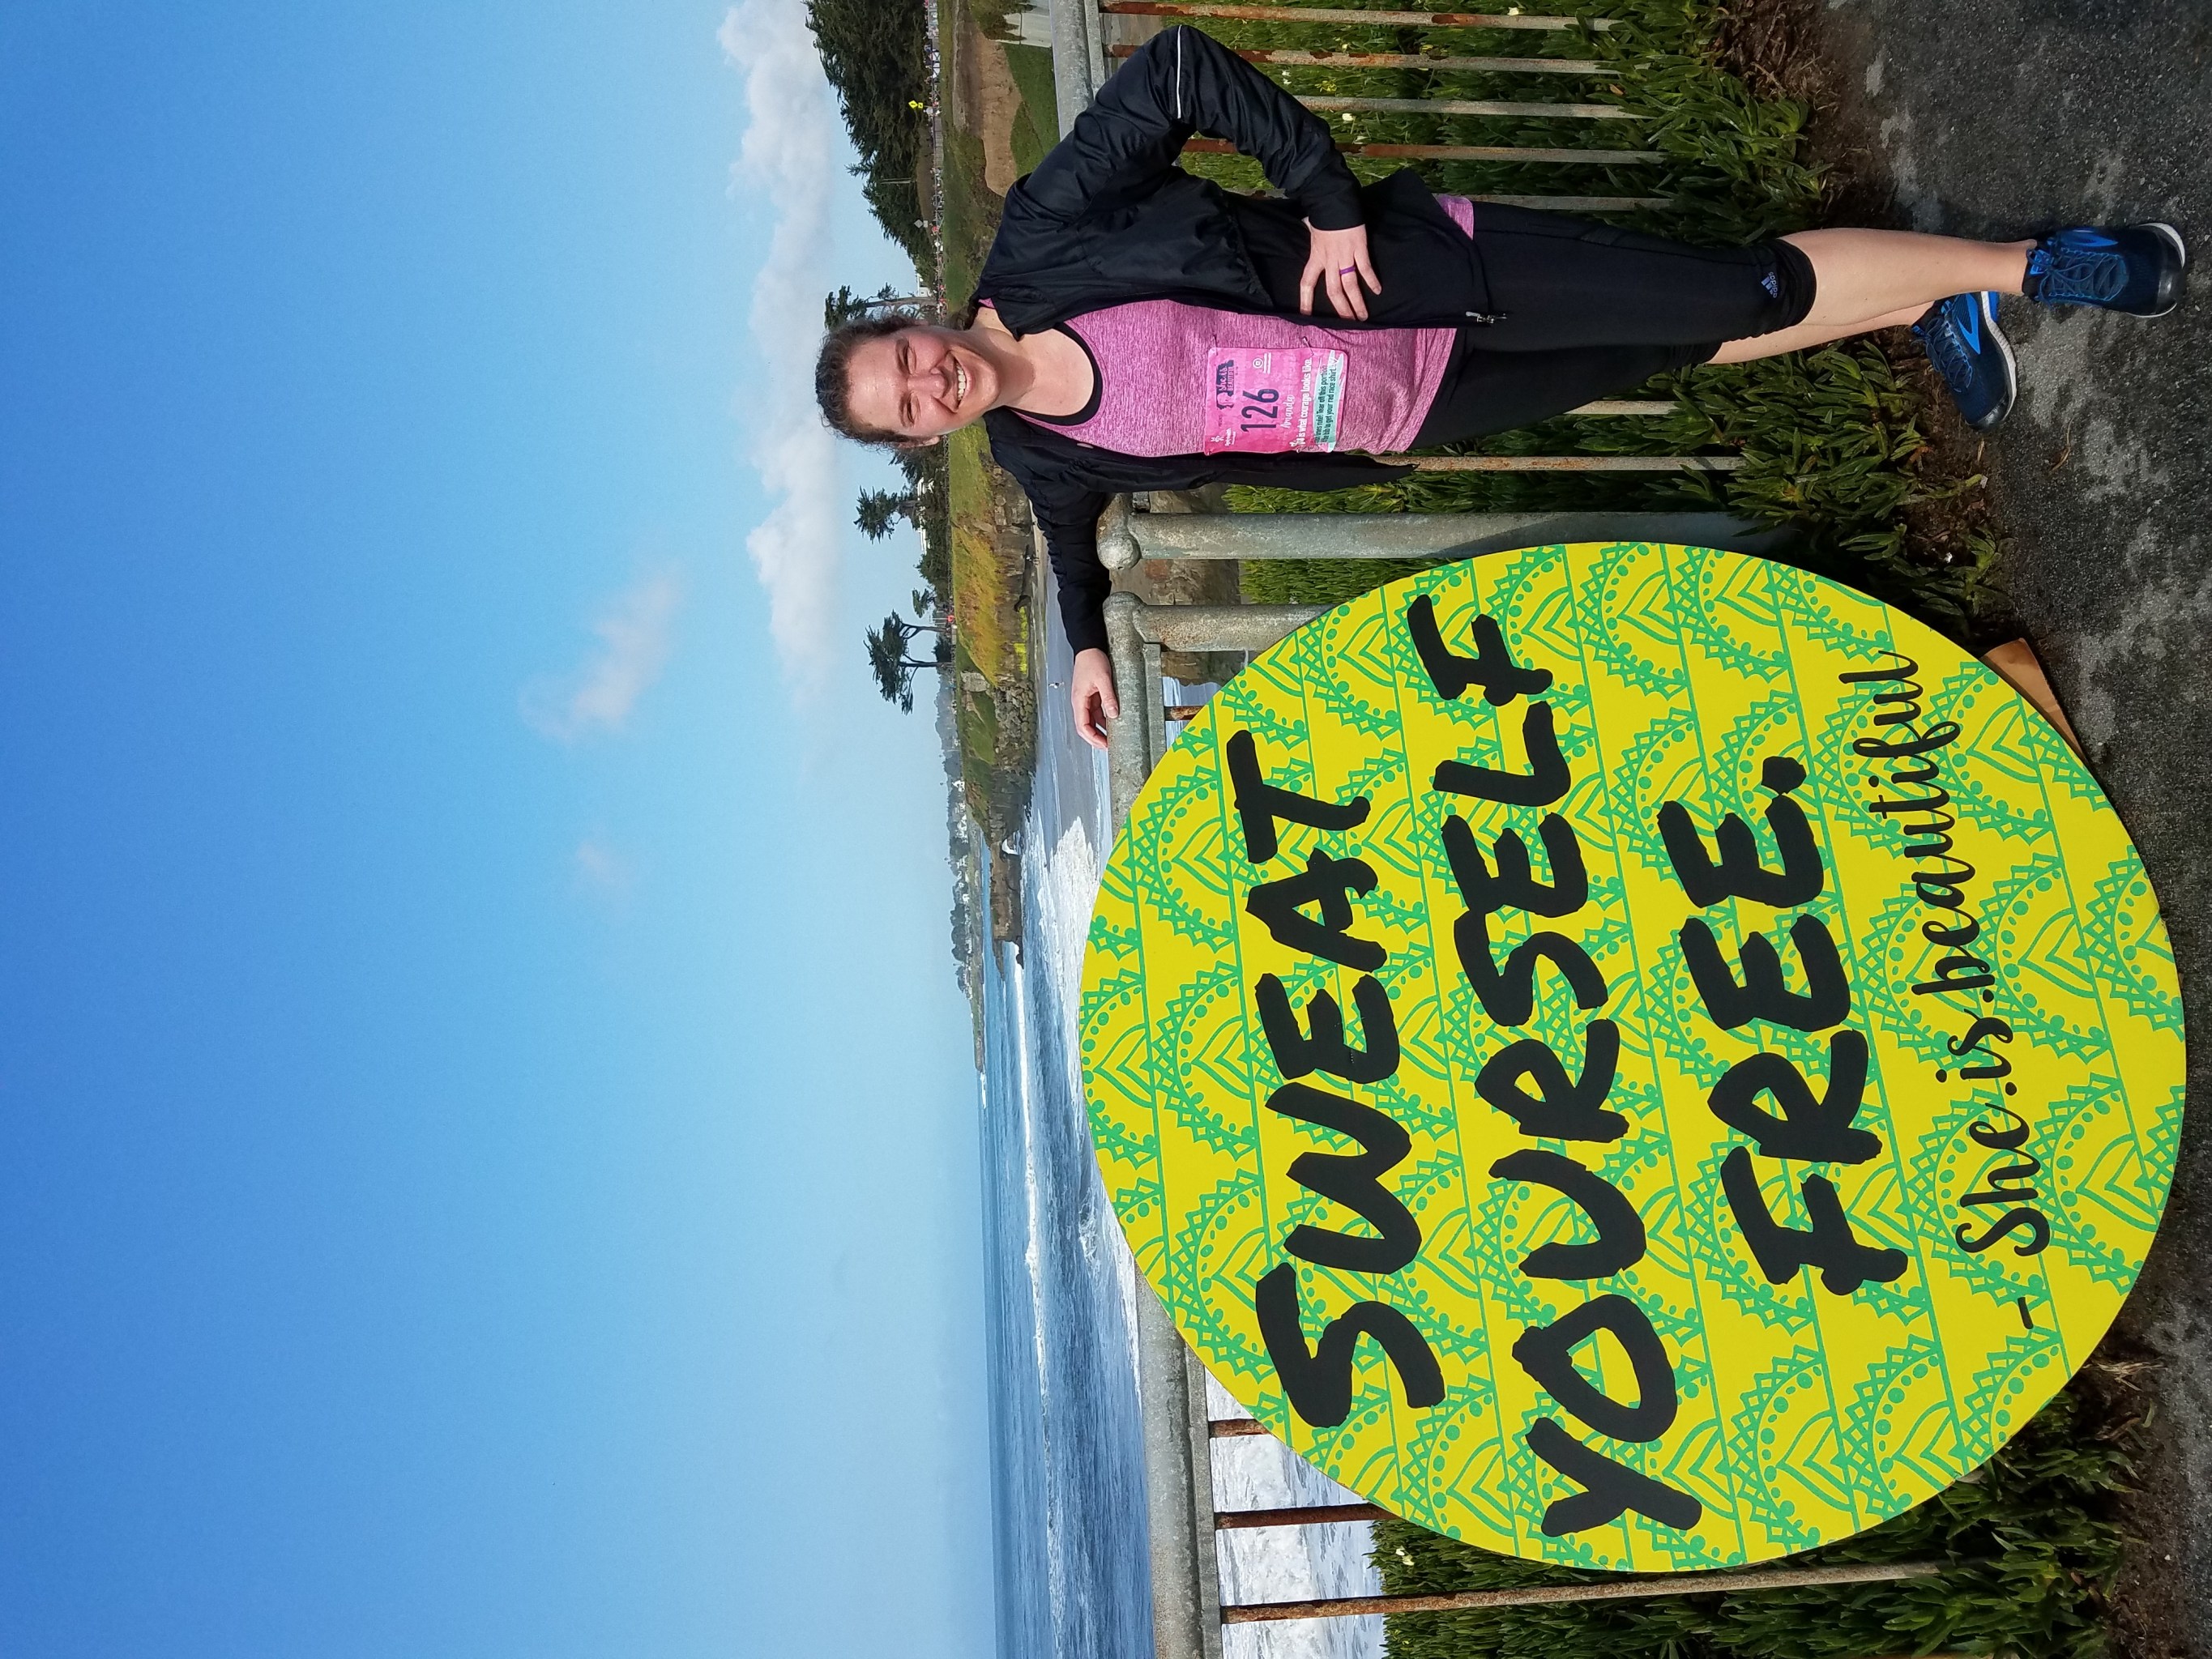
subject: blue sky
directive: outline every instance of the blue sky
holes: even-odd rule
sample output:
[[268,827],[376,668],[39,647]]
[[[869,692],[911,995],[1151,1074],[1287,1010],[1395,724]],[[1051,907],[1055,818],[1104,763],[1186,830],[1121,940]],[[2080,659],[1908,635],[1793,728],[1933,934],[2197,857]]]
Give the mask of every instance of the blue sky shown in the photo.
[[15,3],[0,22],[0,1650],[12,1656],[975,1654],[990,1632],[975,1077],[947,951],[942,783],[933,731],[874,698],[857,636],[914,586],[912,546],[860,541],[849,500],[886,471],[805,427],[803,367],[824,287],[911,278],[866,222],[791,1],[607,4],[141,8]]

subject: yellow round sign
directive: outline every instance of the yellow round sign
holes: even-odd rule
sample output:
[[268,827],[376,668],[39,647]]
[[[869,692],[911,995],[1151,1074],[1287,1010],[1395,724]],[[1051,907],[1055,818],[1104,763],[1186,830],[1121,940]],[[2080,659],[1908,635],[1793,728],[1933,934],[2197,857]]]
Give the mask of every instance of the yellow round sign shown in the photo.
[[2086,1358],[2128,1292],[2162,1212],[2180,1122],[2185,1036],[2171,954],[2141,863],[2094,780],[2041,717],[1991,672],[1927,628],[1862,594],[1777,563],[1681,546],[1591,544],[1537,549],[1424,572],[1338,607],[1263,654],[1212,699],[1147,782],[1105,872],[1084,969],[1083,1061],[1097,1161],[1138,1262],[1207,1367],[1270,1428],[1322,1470],[1408,1519],[1498,1552],[1589,1566],[1663,1571],[1753,1562],[1835,1540],[1895,1514],[1985,1461]]

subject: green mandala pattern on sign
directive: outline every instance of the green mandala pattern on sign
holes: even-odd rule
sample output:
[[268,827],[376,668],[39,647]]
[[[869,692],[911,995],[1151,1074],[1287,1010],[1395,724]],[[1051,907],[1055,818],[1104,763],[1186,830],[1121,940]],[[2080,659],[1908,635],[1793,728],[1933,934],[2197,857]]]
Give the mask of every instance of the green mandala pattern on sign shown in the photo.
[[[2179,1133],[2185,1036],[2171,951],[2139,860],[2090,776],[2045,720],[1979,663],[1878,602],[1799,570],[1705,550],[1626,544],[1543,547],[1421,573],[1332,611],[1251,663],[1179,738],[1140,796],[1103,875],[1085,969],[1082,1055],[1099,1168],[1141,1271],[1223,1384],[1317,1468],[1411,1520],[1492,1549],[1586,1567],[1685,1571],[1761,1560],[1843,1538],[1929,1496],[1990,1456],[2091,1351],[2132,1283],[2161,1214]],[[1713,858],[1733,872],[1711,891],[1691,884]]]

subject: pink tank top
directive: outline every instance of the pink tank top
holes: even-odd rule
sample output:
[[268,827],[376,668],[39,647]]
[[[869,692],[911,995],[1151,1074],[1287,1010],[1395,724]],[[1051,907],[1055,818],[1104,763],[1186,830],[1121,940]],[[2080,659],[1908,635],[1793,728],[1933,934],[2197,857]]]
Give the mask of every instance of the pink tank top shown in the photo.
[[[1233,312],[1163,300],[1133,302],[1076,315],[1064,325],[1087,348],[1098,379],[1093,403],[1078,417],[1058,418],[1024,414],[1027,419],[1095,447],[1137,457],[1343,451],[1393,452],[1409,447],[1429,412],[1457,334],[1448,328],[1344,330],[1297,319]],[[1463,231],[1472,231],[1473,204],[1462,197],[1437,198]]]

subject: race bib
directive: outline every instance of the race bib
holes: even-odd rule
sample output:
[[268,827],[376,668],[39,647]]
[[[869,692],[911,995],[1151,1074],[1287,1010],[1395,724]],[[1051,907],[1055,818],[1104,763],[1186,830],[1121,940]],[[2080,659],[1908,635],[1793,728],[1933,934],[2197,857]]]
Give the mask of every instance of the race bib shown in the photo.
[[1206,384],[1209,389],[1206,451],[1271,453],[1298,450],[1333,451],[1337,444],[1346,358],[1342,349],[1291,348],[1253,349],[1216,347],[1208,352]]

